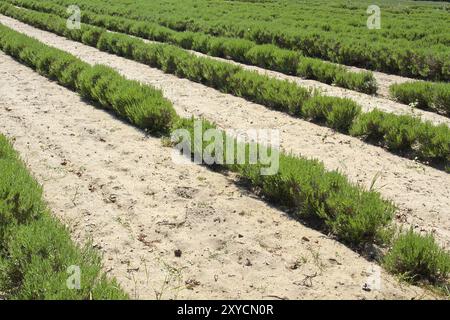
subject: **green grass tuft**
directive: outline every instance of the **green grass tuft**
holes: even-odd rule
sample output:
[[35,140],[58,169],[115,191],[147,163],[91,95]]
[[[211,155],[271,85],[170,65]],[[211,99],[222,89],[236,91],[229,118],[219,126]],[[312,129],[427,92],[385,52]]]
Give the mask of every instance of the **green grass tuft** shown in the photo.
[[450,83],[421,82],[408,82],[401,84],[394,84],[390,86],[390,92],[393,97],[400,102],[411,105],[418,108],[432,111],[450,117]]
[[385,256],[384,263],[386,269],[395,274],[397,274],[410,281],[415,283],[426,280],[434,284],[447,281],[450,271],[450,254],[445,250],[440,248],[432,235],[423,236],[410,230],[401,235],[394,241],[393,246],[389,253]]
[[[42,189],[36,181],[32,178],[5,136],[0,134],[0,286],[0,291],[6,299],[69,299],[79,300],[98,299],[126,299],[127,295],[121,290],[114,279],[107,279],[101,270],[101,260],[97,252],[88,243],[84,248],[80,248],[72,242],[68,230],[49,213],[42,198]],[[67,271],[69,266],[80,266],[81,276],[80,290],[69,289],[67,282],[70,275]]]

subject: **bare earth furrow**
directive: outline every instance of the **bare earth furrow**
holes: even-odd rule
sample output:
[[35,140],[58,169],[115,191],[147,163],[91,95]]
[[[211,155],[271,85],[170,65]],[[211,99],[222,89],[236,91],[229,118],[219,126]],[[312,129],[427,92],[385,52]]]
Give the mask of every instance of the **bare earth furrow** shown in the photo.
[[371,71],[378,85],[377,94],[381,97],[388,98],[386,99],[391,99],[389,91],[389,87],[394,84],[401,84],[407,82],[421,81],[421,80],[410,78],[392,74],[382,73],[384,72],[374,71],[370,70],[361,68],[342,65],[342,66],[351,71],[356,72],[362,72]]

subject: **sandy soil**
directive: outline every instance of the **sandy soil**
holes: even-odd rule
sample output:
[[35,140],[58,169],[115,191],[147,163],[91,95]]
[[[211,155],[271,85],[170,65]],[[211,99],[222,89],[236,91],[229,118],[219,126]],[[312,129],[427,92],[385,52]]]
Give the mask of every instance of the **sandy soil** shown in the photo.
[[397,222],[412,226],[418,231],[433,231],[444,247],[450,248],[450,176],[443,172],[394,155],[382,149],[348,136],[336,133],[329,129],[300,120],[279,112],[271,111],[263,106],[232,96],[190,81],[172,76],[133,61],[102,52],[94,48],[62,38],[51,33],[40,30],[8,18],[0,17],[0,22],[36,38],[45,43],[67,51],[90,63],[101,63],[111,66],[129,78],[135,79],[162,89],[165,96],[173,102],[178,113],[185,116],[202,116],[213,121],[223,128],[245,129],[250,128],[272,128],[280,130],[281,144],[284,149],[308,157],[318,158],[323,161],[328,169],[338,169],[355,182],[368,188],[376,178],[375,188],[385,197],[394,201],[399,208]]
[[[376,71],[372,71],[373,75],[377,82],[378,86],[377,95],[388,99],[392,99],[389,92],[389,87],[393,84],[401,84],[407,82],[421,81],[416,79],[390,74],[385,73]],[[351,71],[362,72],[369,70],[356,67],[344,66],[344,67]]]
[[[423,298],[423,290],[401,284],[382,271],[381,291],[365,291],[361,288],[367,280],[371,264],[346,247],[320,233],[307,228],[239,188],[232,177],[212,172],[201,166],[179,166],[171,162],[171,149],[163,147],[160,140],[152,137],[85,103],[74,93],[51,82],[0,52],[0,131],[15,140],[14,145],[45,190],[45,196],[53,213],[68,225],[75,240],[82,242],[92,238],[94,246],[102,252],[105,268],[110,275],[116,277],[133,298],[155,299],[184,298],[283,298],[294,299],[317,298],[363,299],[382,298]],[[176,258],[175,250],[180,250],[181,256]]]

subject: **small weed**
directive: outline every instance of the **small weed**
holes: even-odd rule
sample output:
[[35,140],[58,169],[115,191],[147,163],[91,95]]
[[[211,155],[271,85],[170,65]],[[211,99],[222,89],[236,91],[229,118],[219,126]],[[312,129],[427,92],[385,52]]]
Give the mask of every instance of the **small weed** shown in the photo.
[[392,248],[385,258],[384,263],[386,269],[395,274],[401,275],[405,279],[411,282],[416,282],[427,281],[433,284],[441,284],[446,282],[450,273],[450,254],[439,247],[432,235],[427,235],[423,236],[410,230],[394,240]]

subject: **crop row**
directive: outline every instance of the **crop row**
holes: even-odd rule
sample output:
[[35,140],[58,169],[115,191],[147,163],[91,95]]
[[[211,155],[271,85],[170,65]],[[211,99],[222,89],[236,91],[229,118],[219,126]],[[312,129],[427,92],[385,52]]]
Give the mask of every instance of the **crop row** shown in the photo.
[[420,81],[416,82],[408,82],[401,84],[394,84],[390,86],[390,90],[391,96],[402,103],[409,104],[422,109],[428,110],[445,115],[450,117],[450,83],[443,83],[423,82]]
[[445,168],[450,162],[450,128],[444,124],[437,126],[408,115],[396,115],[376,110],[366,113],[361,113],[361,107],[351,100],[334,97],[322,96],[290,82],[271,78],[228,63],[205,57],[198,57],[172,45],[147,43],[139,39],[127,35],[112,33],[97,27],[83,24],[81,29],[67,29],[65,20],[55,15],[13,8],[8,5],[0,5],[0,12],[4,13],[25,22],[85,44],[96,47],[101,50],[129,58],[183,78],[198,82],[217,89],[292,115],[323,124],[344,133],[359,137],[386,148],[392,152],[411,158],[417,157],[434,165]]
[[[392,237],[392,221],[395,208],[391,202],[382,199],[378,192],[365,190],[361,187],[353,185],[342,175],[336,171],[326,171],[321,162],[279,153],[279,172],[273,175],[261,175],[260,170],[263,164],[239,164],[225,165],[225,168],[239,173],[241,177],[248,180],[252,187],[257,188],[265,198],[293,210],[298,217],[304,219],[312,219],[326,231],[331,233],[344,242],[357,247],[367,243],[389,244]],[[87,97],[101,107],[116,112],[118,116],[129,119],[128,114],[115,105],[119,101],[125,103],[130,99],[129,92],[145,90],[156,92],[153,88],[144,89],[141,84],[127,80],[111,69],[104,66],[90,67],[75,57],[54,48],[49,47],[31,38],[0,25],[0,49],[47,77]],[[445,281],[450,269],[450,256],[437,246],[434,240],[414,234],[403,234],[395,241],[391,253],[387,256],[390,270],[394,272],[407,271],[413,280],[419,277],[435,281]],[[146,124],[142,127],[152,132],[160,132],[152,127],[155,123],[166,123],[166,114],[173,114],[171,130],[186,129],[192,137],[191,141],[195,141],[195,133],[199,125],[202,132],[216,126],[203,120],[200,125],[195,119],[183,119],[174,114],[172,105],[158,94],[152,94],[145,104],[139,104],[145,97],[139,95],[134,102],[142,108],[142,112],[136,115],[135,124]],[[205,141],[199,145],[194,143],[189,146],[192,154],[205,152],[209,142]],[[427,243],[410,251],[408,246],[419,241]],[[154,113],[155,108],[166,108],[167,112]],[[411,261],[411,256],[422,258],[415,263]],[[26,208],[25,212],[35,212],[35,208]],[[246,144],[245,148],[247,158],[250,145]],[[147,121],[147,114],[152,114],[152,121]],[[17,247],[18,255],[23,247]],[[51,233],[47,232],[45,236],[52,237]],[[258,144],[256,148],[267,148]],[[225,136],[224,131],[218,131],[221,135]],[[30,197],[35,195],[35,191],[30,193]],[[2,158],[5,152],[0,149]],[[20,190],[26,190],[22,185]],[[7,179],[2,176],[1,181]],[[235,145],[240,143],[234,140]],[[274,149],[270,152],[279,152]]]
[[[108,280],[101,270],[101,260],[97,253],[89,245],[81,249],[72,242],[68,230],[49,213],[42,198],[42,191],[37,182],[33,179],[5,136],[0,134],[0,283],[0,291],[5,299],[98,299],[123,299],[127,298],[126,294],[120,289],[115,280]],[[66,284],[70,273],[66,270],[70,266],[79,266],[81,273],[81,286],[79,290],[70,289]]]
[[[83,12],[81,19],[85,23],[105,28],[112,31],[120,32],[159,42],[166,42],[183,48],[200,52],[213,56],[231,59],[235,61],[305,78],[369,94],[375,94],[377,90],[377,84],[371,72],[352,72],[341,66],[313,58],[304,57],[298,52],[277,47],[269,44],[259,45],[250,40],[221,37],[216,37],[202,33],[188,32],[178,32],[155,23],[138,21],[117,17],[96,14],[92,12]],[[54,14],[64,17],[70,16],[64,7],[47,3],[17,0],[12,0],[11,2],[22,7]]]
[[[309,4],[300,8],[294,13],[298,16],[288,21],[272,17],[285,15],[288,10],[285,6],[273,7],[273,10],[281,11],[275,14],[260,6],[257,8],[267,12],[256,15],[252,14],[254,4],[241,6],[235,3],[231,6],[225,2],[212,3],[205,1],[199,2],[174,0],[162,3],[141,1],[133,5],[117,1],[113,4],[102,0],[90,1],[80,0],[77,4],[85,11],[145,21],[156,22],[177,31],[189,31],[250,40],[260,44],[273,44],[281,48],[300,51],[303,55],[327,60],[338,63],[405,76],[438,81],[450,81],[450,53],[448,49],[448,39],[442,31],[449,28],[445,20],[445,9],[437,8],[426,16],[429,24],[440,24],[442,29],[436,29],[438,42],[434,45],[432,40],[414,41],[404,40],[402,36],[392,40],[381,36],[386,30],[368,30],[366,26],[366,8],[359,6],[358,19],[345,32],[333,31],[343,25],[345,20],[350,19],[353,12],[339,13],[337,18],[329,13],[322,17],[318,13],[324,9],[317,5]],[[405,20],[401,26],[393,25],[393,28],[414,29],[419,21],[414,20],[414,25]],[[415,34],[426,34],[431,27],[424,25]],[[68,6],[72,4],[65,0],[55,0],[50,2]],[[390,18],[392,23],[402,16],[397,13]],[[308,27],[320,23],[320,28],[302,28],[302,26]],[[383,20],[385,24],[387,8],[383,8]],[[242,8],[246,13],[237,12],[238,7]],[[323,3],[324,8],[329,7],[328,3]],[[241,16],[240,20],[231,15]],[[211,9],[217,6],[217,12]],[[223,7],[230,7],[226,11]],[[429,18],[434,15],[436,19]],[[405,13],[410,9],[405,8]]]
[[[294,26],[297,33],[306,32],[320,35],[326,33],[334,37],[339,36],[348,39],[357,40],[363,40],[370,36],[374,41],[387,42],[392,42],[399,40],[408,45],[430,45],[437,44],[450,45],[450,38],[445,30],[449,23],[445,19],[448,13],[450,5],[420,5],[410,6],[406,1],[384,0],[379,5],[382,14],[381,29],[368,29],[367,24],[367,7],[372,3],[365,1],[350,4],[345,0],[319,0],[313,1],[283,0],[267,2],[254,1],[250,4],[243,1],[222,1],[212,2],[208,0],[170,0],[158,1],[136,0],[131,3],[126,0],[116,0],[105,5],[106,0],[78,0],[77,3],[83,6],[88,3],[90,9],[94,7],[100,12],[112,12],[116,15],[123,15],[125,8],[128,15],[149,21],[158,21],[171,24],[174,29],[183,30],[208,26],[212,32],[217,27],[227,28],[225,32],[230,34],[238,32],[259,32],[263,28],[269,30],[274,29],[278,30],[282,29],[292,31]],[[72,3],[68,0],[49,0],[49,2],[65,5]]]

